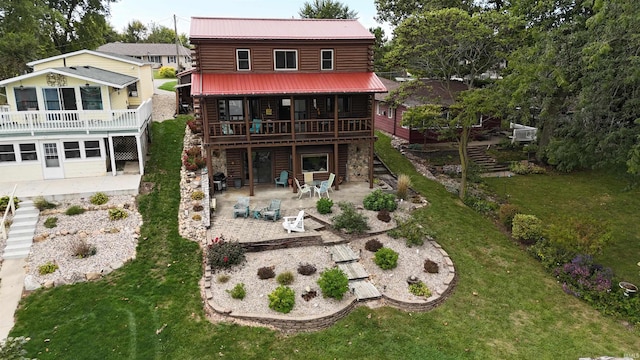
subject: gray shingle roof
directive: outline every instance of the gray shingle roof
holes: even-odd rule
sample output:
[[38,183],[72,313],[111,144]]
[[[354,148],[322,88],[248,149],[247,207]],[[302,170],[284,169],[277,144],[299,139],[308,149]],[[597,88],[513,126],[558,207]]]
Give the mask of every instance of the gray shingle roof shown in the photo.
[[76,77],[80,77],[93,80],[97,82],[113,84],[121,88],[137,81],[137,78],[130,76],[106,70],[89,66],[79,66],[77,67],[59,67],[54,69],[60,72]]
[[[175,44],[153,43],[127,43],[116,42],[103,45],[97,48],[98,51],[131,56],[165,55],[176,55],[176,48]],[[181,55],[190,56],[191,51],[183,46],[178,46]]]

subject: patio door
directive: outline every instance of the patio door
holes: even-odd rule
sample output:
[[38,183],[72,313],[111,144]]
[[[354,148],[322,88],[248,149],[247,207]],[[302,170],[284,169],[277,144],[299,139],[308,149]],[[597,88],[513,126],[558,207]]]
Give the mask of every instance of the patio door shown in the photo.
[[[77,110],[77,105],[75,92],[75,88],[45,88],[43,90],[45,106],[45,109],[50,111],[71,110]],[[76,114],[47,113],[48,120],[76,120]]]
[[64,173],[60,156],[59,150],[60,148],[58,143],[54,142],[43,142],[41,143],[44,162],[43,163],[43,177],[46,179],[58,179],[64,177]]
[[[274,178],[272,170],[272,159],[270,151],[252,151],[252,159],[253,177],[254,183],[274,183]],[[245,173],[247,183],[249,179],[248,166],[248,157],[246,152],[244,161],[245,167],[244,171]]]

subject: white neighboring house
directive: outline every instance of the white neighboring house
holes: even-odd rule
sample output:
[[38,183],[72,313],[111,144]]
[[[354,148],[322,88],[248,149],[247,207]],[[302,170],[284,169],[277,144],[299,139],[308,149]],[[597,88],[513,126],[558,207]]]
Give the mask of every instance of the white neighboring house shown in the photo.
[[113,42],[98,47],[98,51],[133,57],[152,63],[154,68],[158,68],[162,66],[168,66],[173,67],[177,71],[188,70],[192,68],[191,50],[181,45],[177,47],[175,44],[158,43],[131,43]]
[[144,171],[144,162],[150,135],[150,125],[152,112],[153,76],[151,65],[138,59],[113,55],[89,50],[82,50],[28,63],[35,70],[31,73],[0,81],[0,86],[6,88],[7,104],[0,112],[0,173],[3,181],[23,181],[115,175],[126,166],[142,175]]

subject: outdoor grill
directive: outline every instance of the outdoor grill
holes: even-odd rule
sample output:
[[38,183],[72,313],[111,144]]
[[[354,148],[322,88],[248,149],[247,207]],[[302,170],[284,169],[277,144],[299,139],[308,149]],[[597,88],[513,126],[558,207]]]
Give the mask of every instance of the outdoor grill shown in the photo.
[[223,172],[218,172],[213,175],[214,189],[216,191],[221,191],[226,190],[227,185],[226,182],[226,176]]

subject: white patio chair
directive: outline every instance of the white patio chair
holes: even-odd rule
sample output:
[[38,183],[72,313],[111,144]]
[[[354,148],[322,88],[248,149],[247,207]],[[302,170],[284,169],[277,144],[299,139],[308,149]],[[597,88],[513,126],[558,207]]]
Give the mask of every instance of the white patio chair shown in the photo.
[[297,216],[293,216],[283,217],[284,221],[283,220],[283,225],[284,229],[286,229],[288,233],[295,232],[304,232],[304,210],[300,210]]
[[309,196],[312,197],[314,187],[307,185],[309,184],[303,184],[305,185],[301,186],[297,178],[294,177],[295,182],[298,188],[298,198],[301,199],[302,195],[306,193],[309,193]]

